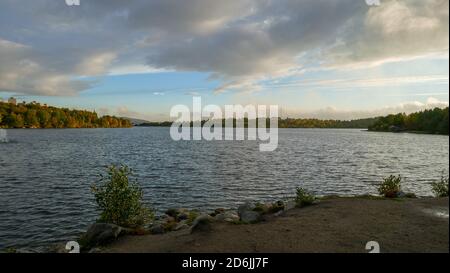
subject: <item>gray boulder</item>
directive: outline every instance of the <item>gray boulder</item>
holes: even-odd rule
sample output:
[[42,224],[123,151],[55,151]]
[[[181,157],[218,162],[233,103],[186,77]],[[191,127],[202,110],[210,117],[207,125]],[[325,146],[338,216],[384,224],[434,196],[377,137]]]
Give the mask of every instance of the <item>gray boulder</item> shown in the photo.
[[397,193],[397,197],[399,198],[403,198],[406,197],[406,193],[402,191],[398,191]]
[[272,214],[276,217],[283,215],[285,211],[283,210],[279,210],[281,211],[277,211],[276,213]]
[[242,213],[246,211],[252,211],[255,207],[254,205],[248,202],[247,202],[243,204],[238,207],[238,214],[240,217]]
[[103,251],[99,248],[93,248],[87,253],[100,253]]
[[262,219],[262,215],[258,212],[254,211],[243,211],[240,215],[240,220],[245,223],[254,223],[258,222]]
[[216,215],[214,218],[215,220],[225,222],[235,222],[240,220],[238,219],[240,219],[238,214],[232,211],[225,211],[221,213]]
[[214,218],[208,215],[199,215],[194,221],[191,227],[190,232],[191,233],[203,232],[207,232],[211,230],[212,228],[212,223]]
[[188,223],[187,225],[187,220],[182,220],[184,221],[179,222],[175,228],[173,229],[176,231],[186,229],[190,228],[189,227]]
[[164,227],[162,223],[156,223],[151,226],[150,231],[153,234],[163,234],[165,232]]
[[246,202],[248,203],[243,204],[238,207],[238,214],[240,221],[244,222],[245,223],[254,223],[259,222],[262,218],[261,212],[254,211],[255,206],[253,204]]
[[121,227],[114,224],[104,223],[95,223],[89,227],[88,231],[84,235],[82,240],[84,247],[92,247],[106,244],[118,238],[121,233],[123,229]]

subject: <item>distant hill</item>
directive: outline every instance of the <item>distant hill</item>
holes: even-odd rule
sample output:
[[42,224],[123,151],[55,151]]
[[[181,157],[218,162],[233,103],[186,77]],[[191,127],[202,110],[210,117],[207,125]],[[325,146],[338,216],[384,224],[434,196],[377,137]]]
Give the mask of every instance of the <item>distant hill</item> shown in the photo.
[[141,119],[126,117],[120,117],[122,118],[130,121],[132,125],[137,126],[141,125],[145,123],[149,123],[149,121]]

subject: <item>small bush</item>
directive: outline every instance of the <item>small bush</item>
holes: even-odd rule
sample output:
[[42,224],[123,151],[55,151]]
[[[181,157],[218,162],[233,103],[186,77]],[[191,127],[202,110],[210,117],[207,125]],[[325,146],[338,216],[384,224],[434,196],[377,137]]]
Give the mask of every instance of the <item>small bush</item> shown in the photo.
[[391,175],[388,177],[383,179],[383,182],[379,185],[378,190],[379,194],[384,196],[385,197],[390,198],[394,198],[398,196],[398,194],[401,190],[401,184],[402,178],[399,174],[398,176]]
[[444,175],[442,175],[441,180],[437,182],[434,182],[430,185],[432,185],[432,190],[436,197],[448,197],[449,195],[449,179],[448,175],[446,178]]
[[296,190],[296,203],[298,207],[302,207],[310,205],[316,200],[315,196],[310,193],[306,190],[300,187],[299,186]]
[[192,210],[190,211],[189,212],[187,222],[188,225],[191,225],[200,214],[197,210]]
[[99,221],[101,222],[112,223],[120,226],[134,228],[140,227],[146,224],[153,218],[153,214],[152,210],[144,206],[143,201],[142,203],[143,194],[141,189],[136,182],[130,182],[129,178],[132,174],[132,171],[126,166],[122,166],[118,168],[114,166],[110,166],[108,169],[107,176],[100,175],[101,177],[98,185],[92,185],[92,191],[95,196],[95,200],[101,212]]
[[12,253],[17,253],[17,250],[15,248],[11,247],[10,247],[6,249],[5,252],[5,253],[14,254]]
[[254,207],[253,210],[253,211],[258,212],[262,214],[264,214],[268,212],[268,208],[266,204],[259,202],[257,202]]

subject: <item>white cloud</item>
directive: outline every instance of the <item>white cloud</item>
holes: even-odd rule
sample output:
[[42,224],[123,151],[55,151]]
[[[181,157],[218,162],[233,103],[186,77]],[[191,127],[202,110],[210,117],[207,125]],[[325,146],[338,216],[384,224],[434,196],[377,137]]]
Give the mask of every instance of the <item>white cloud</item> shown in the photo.
[[105,73],[117,55],[112,52],[103,52],[98,54],[94,54],[86,57],[77,65],[75,69],[77,74],[83,76],[95,76],[100,75]]
[[327,119],[335,119],[348,120],[360,118],[368,118],[380,116],[384,116],[389,114],[406,113],[406,114],[436,108],[444,108],[449,106],[449,102],[439,100],[433,97],[428,97],[425,102],[413,101],[405,102],[380,108],[361,110],[346,110],[330,106],[314,111],[303,111],[296,109],[283,108],[283,117],[289,116],[290,117],[312,118]]
[[428,75],[426,76],[414,76],[392,77],[367,77],[343,79],[310,79],[298,80],[287,82],[277,82],[265,84],[265,88],[273,90],[284,88],[290,88],[295,87],[299,88],[324,87],[331,88],[335,90],[347,89],[351,90],[367,88],[382,87],[392,87],[415,84],[420,84],[429,83],[445,85],[449,84],[449,75]]
[[35,57],[33,49],[29,46],[1,39],[0,40],[0,90],[17,92],[29,94],[42,94],[58,96],[59,95],[73,95],[89,87],[90,82],[71,79],[73,74],[57,71],[40,63],[38,58]]

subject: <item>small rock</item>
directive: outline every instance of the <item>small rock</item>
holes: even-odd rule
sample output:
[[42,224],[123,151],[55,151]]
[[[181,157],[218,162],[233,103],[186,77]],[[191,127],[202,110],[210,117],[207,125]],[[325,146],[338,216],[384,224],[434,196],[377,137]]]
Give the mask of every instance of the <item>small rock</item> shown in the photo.
[[158,223],[153,225],[152,225],[150,229],[150,232],[153,234],[163,234],[164,232],[164,228],[162,224]]
[[189,225],[188,225],[186,220],[184,220],[179,223],[177,225],[174,229],[176,231],[186,229],[190,228],[189,227]]
[[220,221],[228,222],[232,222],[239,221],[240,218],[239,217],[235,212],[229,211],[225,211],[225,212],[218,214],[215,216],[215,220]]
[[212,223],[213,219],[211,216],[207,215],[199,215],[194,221],[191,228],[190,233],[202,232],[206,232],[211,230],[212,228]]
[[50,245],[46,251],[44,252],[49,253],[68,253],[68,250],[66,250],[66,244],[61,243],[57,243],[57,244]]
[[169,216],[165,218],[165,222],[176,222],[176,218],[171,216]]
[[275,217],[281,216],[285,211],[281,210],[275,213],[274,214]]
[[240,216],[243,212],[248,211],[252,211],[254,209],[254,205],[250,204],[252,203],[247,202],[243,204],[238,207],[238,215]]
[[93,248],[87,253],[101,253],[101,249],[99,248]]
[[240,219],[242,222],[249,223],[255,223],[260,221],[261,219],[261,215],[259,212],[253,211],[243,211],[240,215]]
[[213,213],[209,214],[210,215],[213,217],[214,217],[220,214],[225,212],[225,209],[223,208],[217,208],[219,209],[215,209]]
[[397,197],[400,198],[404,198],[406,195],[406,193],[402,191],[398,191],[400,192],[397,192]]

